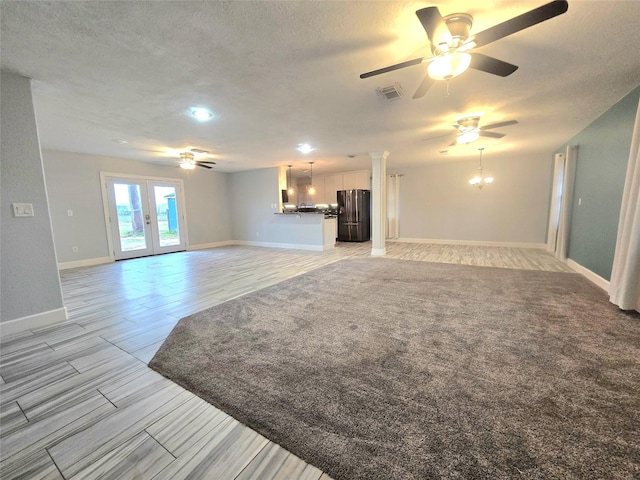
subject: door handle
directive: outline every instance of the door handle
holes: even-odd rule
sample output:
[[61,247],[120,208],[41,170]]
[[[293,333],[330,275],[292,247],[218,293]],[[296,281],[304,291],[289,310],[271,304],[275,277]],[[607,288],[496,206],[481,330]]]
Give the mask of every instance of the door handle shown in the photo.
[[147,223],[149,226],[150,222],[150,216],[149,214],[145,214],[146,225]]

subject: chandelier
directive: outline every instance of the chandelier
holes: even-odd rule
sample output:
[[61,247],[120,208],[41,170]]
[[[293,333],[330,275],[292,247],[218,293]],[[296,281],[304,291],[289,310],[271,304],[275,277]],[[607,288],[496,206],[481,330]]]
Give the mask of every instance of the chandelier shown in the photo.
[[479,148],[480,154],[479,166],[478,170],[478,174],[468,181],[471,186],[477,186],[480,190],[485,185],[491,184],[495,179],[492,177],[483,177],[482,156],[484,148]]

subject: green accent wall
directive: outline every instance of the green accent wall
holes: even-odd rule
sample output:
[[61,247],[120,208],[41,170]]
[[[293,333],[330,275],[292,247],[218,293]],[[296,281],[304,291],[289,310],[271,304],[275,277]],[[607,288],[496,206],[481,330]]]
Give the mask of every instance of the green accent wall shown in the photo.
[[640,96],[639,86],[621,100],[560,148],[556,153],[566,153],[566,145],[579,145],[572,209],[572,213],[568,257],[577,263],[605,279],[610,280],[615,248],[623,188],[625,180],[633,129]]

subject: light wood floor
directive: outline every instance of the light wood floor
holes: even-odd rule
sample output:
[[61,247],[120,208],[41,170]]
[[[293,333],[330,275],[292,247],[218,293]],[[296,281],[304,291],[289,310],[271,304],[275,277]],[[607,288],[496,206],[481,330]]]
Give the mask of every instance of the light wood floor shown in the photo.
[[[247,247],[227,247],[144,258],[61,272],[64,300],[70,319],[65,324],[4,337],[0,346],[0,477],[6,480],[15,478],[48,479],[120,478],[125,479],[176,479],[180,478],[326,480],[330,477],[148,368],[148,362],[181,317],[350,256],[370,256],[371,243],[359,244],[340,244],[330,252],[314,252]],[[387,257],[414,260],[555,271],[572,271],[543,250],[398,243],[388,242]]]

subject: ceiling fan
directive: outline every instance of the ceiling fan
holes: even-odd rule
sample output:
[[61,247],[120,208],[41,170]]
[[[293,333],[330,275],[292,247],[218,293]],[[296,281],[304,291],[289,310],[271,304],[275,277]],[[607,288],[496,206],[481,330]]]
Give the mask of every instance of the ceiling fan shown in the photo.
[[195,153],[201,154],[205,154],[209,153],[208,151],[194,148],[189,151],[180,153],[180,167],[184,169],[190,170],[195,169],[196,166],[202,167],[208,169],[214,168],[210,165],[215,165],[216,163],[212,161],[196,160],[195,157]]
[[486,137],[499,139],[504,137],[506,134],[488,131],[489,130],[519,123],[515,120],[510,120],[482,126],[478,126],[480,118],[479,116],[469,116],[458,119],[456,124],[452,125],[458,129],[458,132],[456,138],[449,146],[453,146],[457,144],[464,144],[471,143],[481,137]]
[[430,43],[432,57],[421,57],[359,75],[363,79],[425,62],[429,63],[426,76],[419,86],[412,98],[415,99],[423,97],[436,80],[448,80],[461,74],[469,68],[504,77],[508,76],[517,70],[517,66],[480,53],[467,53],[472,49],[483,46],[564,13],[568,10],[568,2],[564,0],[551,2],[473,35],[469,35],[474,17],[465,13],[456,13],[442,17],[437,7],[427,7],[416,11],[417,16],[426,32]]

